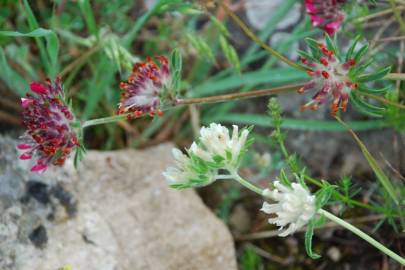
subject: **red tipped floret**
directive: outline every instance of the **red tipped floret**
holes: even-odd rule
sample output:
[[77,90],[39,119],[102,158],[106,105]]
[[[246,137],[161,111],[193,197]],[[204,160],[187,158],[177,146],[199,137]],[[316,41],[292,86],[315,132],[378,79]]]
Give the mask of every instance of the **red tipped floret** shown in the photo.
[[302,111],[306,109],[316,110],[323,104],[332,99],[331,114],[335,115],[339,110],[346,111],[350,92],[358,88],[358,84],[351,81],[349,77],[349,71],[356,65],[356,61],[354,59],[350,59],[342,64],[339,59],[334,57],[334,53],[330,50],[322,43],[318,43],[318,47],[322,52],[323,56],[321,56],[317,59],[307,59],[303,63],[308,69],[307,73],[311,76],[311,80],[297,91],[301,94],[310,90],[315,89],[317,90],[311,101],[301,106],[300,110]]
[[305,0],[306,12],[310,15],[311,21],[313,26],[321,28],[330,35],[333,35],[340,27],[344,19],[344,14],[341,9],[346,0]]
[[63,97],[63,91],[60,78],[56,78],[54,84],[48,80],[45,84],[34,82],[30,84],[31,91],[35,94],[27,94],[26,98],[22,98],[21,102],[23,110],[23,123],[27,130],[21,138],[22,142],[16,146],[22,153],[19,159],[26,160],[31,159],[35,161],[35,165],[30,170],[34,172],[44,172],[49,165],[62,166],[70,154],[79,144],[76,133],[71,125],[75,118],[66,104],[61,98]]
[[128,78],[127,82],[120,82],[120,88],[122,89],[121,100],[119,104],[118,112],[119,114],[128,113],[134,113],[135,118],[145,113],[149,113],[152,115],[159,108],[161,96],[165,90],[167,90],[171,85],[171,77],[168,59],[163,56],[156,57],[159,65],[149,56],[145,62],[140,62],[135,64],[132,72]]

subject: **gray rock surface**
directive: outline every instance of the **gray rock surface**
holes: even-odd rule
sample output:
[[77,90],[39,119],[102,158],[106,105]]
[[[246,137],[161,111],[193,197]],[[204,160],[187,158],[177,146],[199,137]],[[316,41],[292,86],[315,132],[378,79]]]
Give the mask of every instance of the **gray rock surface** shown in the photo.
[[[177,191],[168,188],[160,173],[172,162],[170,152],[172,145],[166,144],[143,151],[128,150],[113,152],[100,152],[90,151],[77,172],[68,167],[58,171],[50,171],[41,176],[41,181],[46,184],[47,200],[40,202],[36,199],[14,200],[11,196],[20,196],[12,192],[0,216],[0,269],[30,270],[35,269],[54,270],[63,265],[70,264],[76,270],[81,270],[184,269],[237,269],[232,238],[227,228],[203,203],[193,190]],[[26,185],[32,176],[21,169],[6,169],[19,175],[18,183]],[[3,154],[0,154],[0,171],[2,175],[7,175],[5,164],[13,163],[14,157],[6,162]],[[4,185],[11,186],[2,177],[0,189]],[[56,179],[57,186],[50,179]]]

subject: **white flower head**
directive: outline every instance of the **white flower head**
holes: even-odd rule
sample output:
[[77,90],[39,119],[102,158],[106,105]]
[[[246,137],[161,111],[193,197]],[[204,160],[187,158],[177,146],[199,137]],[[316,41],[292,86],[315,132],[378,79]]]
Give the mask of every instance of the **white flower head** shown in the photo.
[[236,168],[239,164],[241,152],[243,151],[246,143],[249,132],[249,130],[245,128],[239,134],[239,128],[234,124],[232,133],[231,137],[227,128],[219,124],[211,123],[209,127],[202,127],[200,131],[200,141],[202,145],[206,150],[205,154],[206,153],[211,154],[212,158],[215,156],[221,156],[225,161],[225,167],[232,167]]
[[200,136],[197,142],[193,142],[189,149],[187,149],[187,155],[177,149],[173,149],[173,154],[176,165],[175,167],[169,167],[163,174],[171,187],[178,188],[185,188],[190,187],[203,186],[211,183],[217,179],[219,169],[225,169],[229,171],[237,170],[242,156],[249,142],[247,139],[249,133],[249,129],[244,129],[240,132],[235,124],[231,136],[228,129],[220,124],[213,123],[208,127],[202,127],[200,131]]
[[166,179],[170,186],[177,188],[185,188],[193,186],[201,186],[206,185],[214,181],[217,174],[217,170],[208,170],[202,171],[195,167],[191,158],[184,154],[177,148],[173,148],[172,153],[175,160],[175,165],[177,166],[167,168],[163,175]]
[[[278,217],[269,218],[268,221],[271,224],[275,224],[280,227],[281,233],[278,235],[283,237],[292,234],[297,230],[307,224],[313,217],[316,211],[315,196],[311,195],[310,192],[299,183],[292,183],[291,187],[286,186],[275,180],[274,185],[275,189],[271,190],[271,191],[267,189],[263,191],[263,196],[273,199],[277,203],[271,204],[264,202],[261,211],[262,211],[268,214],[276,214]],[[284,229],[285,228],[288,224],[288,228]]]

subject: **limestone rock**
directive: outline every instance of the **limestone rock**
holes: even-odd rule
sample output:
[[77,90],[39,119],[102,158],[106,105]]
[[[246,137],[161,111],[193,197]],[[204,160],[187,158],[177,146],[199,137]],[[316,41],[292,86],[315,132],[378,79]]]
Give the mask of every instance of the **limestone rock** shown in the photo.
[[[63,265],[70,264],[74,270],[119,270],[146,269],[161,270],[174,269],[178,270],[187,269],[237,269],[232,238],[227,228],[204,204],[193,190],[178,191],[170,189],[160,173],[172,162],[170,143],[143,151],[127,150],[112,152],[102,152],[90,151],[77,171],[65,169],[63,175],[56,175],[60,185],[64,187],[63,192],[71,192],[78,202],[74,217],[68,215],[64,218],[42,219],[46,233],[47,241],[43,247],[36,247],[29,241],[14,241],[14,250],[15,259],[3,258],[10,265],[5,269],[28,270],[36,269],[47,270],[54,270]],[[18,223],[3,229],[9,231],[16,234]],[[55,171],[46,172],[43,178],[55,177]],[[51,202],[61,197],[51,192],[49,196]],[[51,213],[57,211],[54,202]],[[26,214],[17,213],[20,217]],[[49,179],[44,181],[49,184]]]

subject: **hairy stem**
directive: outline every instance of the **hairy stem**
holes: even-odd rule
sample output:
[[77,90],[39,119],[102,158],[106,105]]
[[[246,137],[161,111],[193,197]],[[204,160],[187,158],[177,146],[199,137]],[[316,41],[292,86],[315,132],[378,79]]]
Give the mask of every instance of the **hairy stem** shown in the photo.
[[233,178],[242,185],[252,191],[262,196],[263,196],[263,190],[261,188],[257,187],[241,177],[236,172],[232,172]]
[[402,265],[405,265],[405,259],[389,249],[373,238],[356,227],[325,210],[319,208],[318,213],[324,216],[330,220],[336,223],[352,232],[378,249],[382,252],[398,262]]
[[191,104],[210,103],[222,102],[231,100],[235,100],[247,98],[266,96],[270,95],[283,93],[293,91],[298,89],[304,86],[304,84],[295,84],[293,85],[289,85],[267,89],[258,90],[246,92],[242,92],[220,95],[207,97],[193,98],[183,99],[179,99],[176,101],[176,105],[187,105]]
[[107,117],[89,120],[85,121],[82,125],[82,128],[86,128],[86,127],[104,124],[112,123],[121,121],[127,119],[127,118],[130,114],[128,113],[126,114],[115,115],[113,116]]

